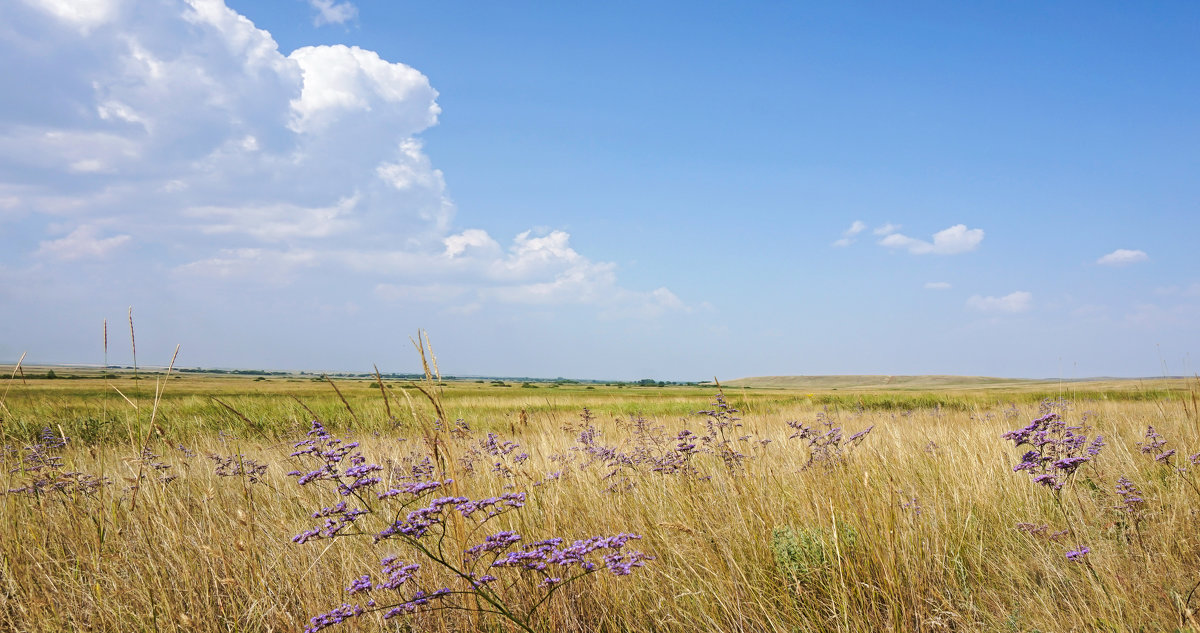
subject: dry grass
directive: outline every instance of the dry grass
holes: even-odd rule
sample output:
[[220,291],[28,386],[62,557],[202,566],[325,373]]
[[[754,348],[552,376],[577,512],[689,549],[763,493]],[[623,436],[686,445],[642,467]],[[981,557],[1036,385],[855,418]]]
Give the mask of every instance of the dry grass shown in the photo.
[[[462,494],[476,499],[512,488],[529,492],[528,505],[496,526],[516,529],[529,539],[632,532],[644,536],[638,547],[658,558],[628,578],[594,575],[556,595],[534,624],[545,631],[1054,631],[1199,630],[1200,502],[1197,467],[1176,471],[1139,452],[1137,445],[1151,424],[1178,450],[1177,467],[1200,448],[1200,421],[1185,391],[1122,399],[1084,390],[1075,394],[1066,417],[1103,433],[1109,445],[1064,488],[1061,500],[1076,538],[1053,540],[1017,530],[1019,521],[1068,528],[1051,494],[1012,469],[1020,452],[999,436],[1037,416],[1037,404],[1024,392],[837,395],[727,390],[732,403],[746,410],[732,445],[747,458],[733,470],[715,454],[698,455],[695,476],[658,474],[645,462],[618,468],[585,461],[578,450],[579,410],[591,405],[604,443],[630,453],[638,441],[658,437],[666,451],[681,428],[703,433],[704,417],[686,414],[707,407],[711,389],[528,389],[451,383],[441,395],[448,416],[461,417],[474,429],[468,438],[439,433]],[[338,381],[341,397],[319,383],[188,377],[170,383],[150,426],[151,382],[143,384],[140,411],[112,396],[104,407],[102,381],[35,381],[13,387],[6,397],[4,490],[21,487],[29,480],[18,462],[43,425],[75,438],[59,451],[67,470],[106,476],[114,483],[91,494],[0,495],[0,631],[82,630],[291,631],[346,599],[344,587],[399,546],[350,538],[296,545],[289,538],[314,523],[309,514],[336,499],[284,475],[297,465],[286,457],[309,420],[307,406],[340,434],[355,438],[372,461],[403,463],[427,452],[420,425],[430,423],[432,409],[418,392],[410,405],[392,382],[391,421],[374,380]],[[850,432],[876,427],[841,460],[805,468],[811,453],[786,422],[814,423],[820,413]],[[531,455],[506,479],[481,462],[470,475],[459,462],[489,429],[519,443]],[[451,611],[411,616],[398,630],[508,630],[500,621]],[[271,465],[262,484],[217,475],[206,454],[239,454]],[[1120,475],[1134,480],[1148,501],[1144,517],[1137,525],[1119,511],[1114,485]],[[158,471],[137,460],[145,436],[168,469]],[[637,435],[631,414],[639,410],[663,432]],[[1063,554],[1081,544],[1092,548],[1086,563],[1069,562]],[[378,630],[382,622],[368,618],[342,625],[348,630]],[[549,472],[561,470],[561,479],[535,487]],[[214,395],[238,411],[249,423],[212,401]]]

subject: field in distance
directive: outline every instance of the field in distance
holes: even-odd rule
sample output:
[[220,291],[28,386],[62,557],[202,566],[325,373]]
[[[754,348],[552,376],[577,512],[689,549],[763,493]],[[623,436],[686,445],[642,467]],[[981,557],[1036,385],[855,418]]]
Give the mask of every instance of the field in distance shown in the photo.
[[930,391],[955,390],[1053,391],[1060,386],[1067,390],[1115,390],[1119,391],[1152,389],[1159,390],[1187,389],[1190,379],[1177,377],[1153,378],[1131,378],[1039,379],[943,375],[792,375],[747,377],[721,382],[726,386],[765,389],[782,389],[808,391],[841,390],[878,391]]

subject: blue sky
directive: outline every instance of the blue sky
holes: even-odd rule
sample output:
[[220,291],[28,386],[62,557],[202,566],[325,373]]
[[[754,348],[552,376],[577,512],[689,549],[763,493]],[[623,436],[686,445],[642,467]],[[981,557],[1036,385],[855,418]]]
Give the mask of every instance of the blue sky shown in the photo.
[[959,374],[1025,377],[1146,376],[1195,373],[1200,331],[1200,259],[1193,244],[1200,229],[1200,7],[1190,3],[827,3],[451,3],[207,0],[17,0],[0,8],[0,150],[0,362],[102,363],[101,323],[110,323],[110,361],[127,363],[125,311],[133,305],[141,363],[165,363],[178,343],[182,366],[408,371],[417,367],[408,337],[426,327],[446,373],[677,379],[779,374]]

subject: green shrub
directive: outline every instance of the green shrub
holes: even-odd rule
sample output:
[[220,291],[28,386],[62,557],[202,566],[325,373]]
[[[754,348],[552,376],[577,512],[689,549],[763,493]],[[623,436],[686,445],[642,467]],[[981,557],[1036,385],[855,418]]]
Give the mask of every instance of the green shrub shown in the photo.
[[857,531],[851,526],[838,520],[837,525],[839,543],[836,551],[828,530],[821,528],[795,528],[791,526],[777,526],[772,532],[771,548],[777,568],[789,584],[818,582],[831,568],[838,549],[843,555],[855,547],[858,539]]

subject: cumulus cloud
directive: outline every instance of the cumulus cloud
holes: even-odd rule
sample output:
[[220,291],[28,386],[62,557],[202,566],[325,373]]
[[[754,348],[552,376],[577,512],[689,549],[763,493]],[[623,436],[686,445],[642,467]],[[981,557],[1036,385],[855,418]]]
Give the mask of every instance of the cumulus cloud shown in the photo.
[[1123,266],[1149,260],[1148,256],[1144,251],[1138,250],[1122,249],[1118,249],[1103,256],[1096,260],[1096,264],[1108,266]]
[[33,6],[52,14],[64,22],[74,26],[84,33],[108,20],[114,12],[118,3],[114,0],[42,0],[38,2],[30,1]]
[[314,25],[319,26],[330,24],[342,24],[356,17],[358,13],[357,7],[349,1],[323,0],[309,0],[310,6],[316,10],[317,14],[314,18]]
[[[219,0],[167,0],[136,4],[128,0],[30,0],[0,3],[0,81],[20,88],[0,99],[0,212],[55,237],[25,251],[0,253],[0,266],[18,264],[31,253],[48,262],[84,258],[119,260],[146,270],[143,251],[158,253],[153,267],[187,278],[267,284],[314,284],[314,276],[325,275],[330,285],[354,279],[375,296],[392,301],[488,301],[530,305],[584,304],[598,309],[627,305],[629,315],[686,309],[669,290],[633,291],[618,283],[615,264],[577,253],[563,231],[523,232],[505,246],[482,229],[458,226],[445,178],[426,153],[420,134],[439,122],[438,94],[421,71],[360,47],[337,45],[305,46],[283,55],[273,37]],[[342,0],[309,0],[320,24],[340,24],[356,18],[355,4]]]
[[492,257],[500,251],[500,245],[485,231],[477,229],[469,229],[460,233],[448,236],[442,241],[445,245],[444,255],[449,258],[457,257],[467,253],[468,249],[481,249],[488,257]]
[[1001,297],[974,295],[967,299],[967,306],[978,311],[988,313],[1019,313],[1029,311],[1032,307],[1032,293],[1025,291],[1017,291]]
[[902,226],[890,223],[886,223],[873,230],[873,234],[879,236],[885,236],[897,232]]
[[[320,133],[351,116],[372,113],[372,128],[380,123],[379,118],[402,129],[420,131],[436,123],[440,108],[434,100],[437,95],[423,74],[408,66],[383,60],[373,51],[341,45],[302,47],[291,53],[287,58],[297,63],[303,77],[300,95],[289,103],[294,115],[288,126],[293,130],[302,133]],[[421,149],[402,146],[402,151]]]
[[856,236],[868,227],[863,221],[855,220],[847,230],[842,233],[842,237],[831,244],[835,247],[845,247],[854,243]]
[[957,224],[934,234],[931,242],[914,238],[898,233],[892,233],[880,240],[879,244],[891,248],[902,248],[913,254],[938,254],[947,255],[965,253],[976,249],[983,239],[985,232],[981,229],[968,229],[964,224]]
[[946,282],[942,282],[927,282],[923,285],[925,289],[936,290],[944,290],[949,289],[952,287],[950,283]]

